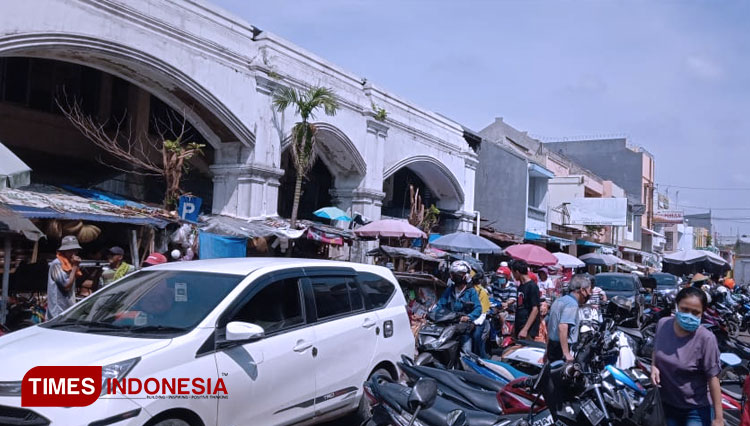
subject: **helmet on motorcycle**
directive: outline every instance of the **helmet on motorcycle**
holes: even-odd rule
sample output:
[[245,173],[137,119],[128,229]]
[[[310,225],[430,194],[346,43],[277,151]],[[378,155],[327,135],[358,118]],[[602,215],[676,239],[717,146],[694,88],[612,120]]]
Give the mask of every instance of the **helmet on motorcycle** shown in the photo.
[[726,278],[723,283],[728,289],[733,290],[735,286],[735,282],[733,278]]
[[470,274],[471,268],[468,262],[461,260],[457,260],[452,263],[450,269],[450,277],[453,282],[457,283],[467,283],[472,279]]

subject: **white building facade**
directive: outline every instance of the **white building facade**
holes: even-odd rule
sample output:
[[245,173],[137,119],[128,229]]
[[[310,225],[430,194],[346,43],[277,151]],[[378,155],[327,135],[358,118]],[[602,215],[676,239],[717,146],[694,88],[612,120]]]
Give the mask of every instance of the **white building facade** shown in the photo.
[[[474,215],[474,183],[478,157],[465,138],[460,124],[418,107],[270,33],[261,31],[200,0],[28,0],[0,2],[0,56],[46,58],[85,65],[114,75],[144,89],[187,117],[188,121],[203,134],[216,152],[210,169],[213,176],[213,213],[246,218],[277,216],[283,150],[296,118],[291,110],[276,115],[271,106],[272,92],[280,85],[302,88],[315,85],[330,87],[341,99],[339,112],[333,117],[318,115],[320,158],[333,176],[332,199],[336,205],[375,219],[380,218],[384,180],[406,167],[422,179],[439,202],[436,206],[459,217],[459,228],[470,229]],[[387,116],[377,115],[375,108],[386,110]]]

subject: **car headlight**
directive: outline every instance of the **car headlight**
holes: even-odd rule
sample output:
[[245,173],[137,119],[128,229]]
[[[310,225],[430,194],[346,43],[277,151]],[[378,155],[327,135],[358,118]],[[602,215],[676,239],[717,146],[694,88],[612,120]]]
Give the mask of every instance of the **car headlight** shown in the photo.
[[107,380],[109,379],[122,380],[140,360],[140,357],[136,357],[131,359],[107,365],[102,367],[102,390],[101,395],[105,395],[107,392]]

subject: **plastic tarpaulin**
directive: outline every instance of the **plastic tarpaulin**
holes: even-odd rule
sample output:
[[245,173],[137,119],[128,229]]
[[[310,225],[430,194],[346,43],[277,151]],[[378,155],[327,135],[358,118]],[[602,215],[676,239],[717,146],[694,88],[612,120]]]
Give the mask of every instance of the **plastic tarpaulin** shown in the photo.
[[344,244],[344,240],[342,236],[335,234],[326,232],[322,230],[317,229],[313,227],[307,228],[307,238],[313,240],[328,244],[341,246]]
[[231,258],[244,257],[246,256],[247,239],[242,237],[233,237],[214,234],[200,231],[199,236],[199,259]]
[[29,185],[31,169],[10,150],[1,143],[0,144],[0,188],[16,188]]

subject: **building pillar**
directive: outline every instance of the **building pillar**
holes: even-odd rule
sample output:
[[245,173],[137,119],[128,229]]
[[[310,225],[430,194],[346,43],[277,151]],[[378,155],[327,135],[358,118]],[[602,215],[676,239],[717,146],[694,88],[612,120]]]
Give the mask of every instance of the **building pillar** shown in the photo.
[[223,143],[222,148],[216,151],[216,163],[210,167],[214,177],[214,191],[212,213],[244,218],[259,218],[277,215],[278,190],[280,185],[279,180],[283,175],[283,170],[268,164],[256,163],[246,163],[248,148],[237,142]]

